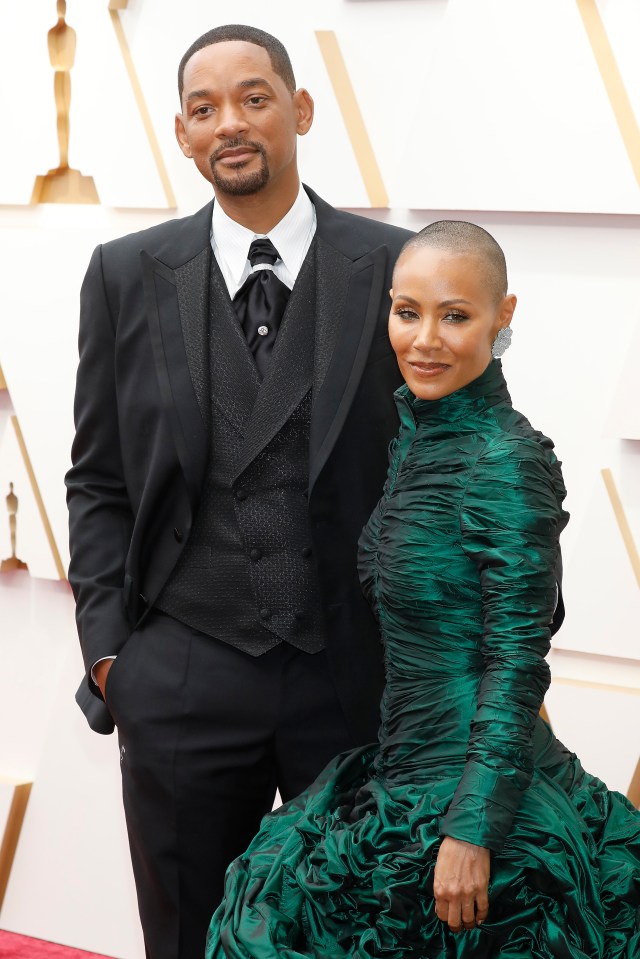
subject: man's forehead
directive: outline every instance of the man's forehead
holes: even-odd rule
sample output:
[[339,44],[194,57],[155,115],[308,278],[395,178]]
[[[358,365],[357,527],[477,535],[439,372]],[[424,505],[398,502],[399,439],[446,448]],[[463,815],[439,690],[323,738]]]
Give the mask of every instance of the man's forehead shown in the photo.
[[244,65],[260,63],[262,73],[272,70],[271,58],[267,50],[261,46],[247,41],[231,40],[222,41],[207,45],[194,53],[184,66],[185,74],[223,61],[226,66],[236,66],[240,68]]

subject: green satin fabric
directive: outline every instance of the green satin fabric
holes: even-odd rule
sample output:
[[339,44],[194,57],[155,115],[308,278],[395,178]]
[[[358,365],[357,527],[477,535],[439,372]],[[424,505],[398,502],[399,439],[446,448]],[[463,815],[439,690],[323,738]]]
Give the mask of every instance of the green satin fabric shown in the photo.
[[[555,606],[559,535],[568,518],[561,506],[565,492],[553,445],[512,408],[499,361],[469,386],[437,402],[418,401],[404,386],[396,394],[402,427],[390,450],[390,467],[384,494],[361,537],[359,563],[363,588],[380,621],[387,677],[378,743],[337,757],[307,791],[266,818],[247,852],[228,870],[225,899],[212,918],[206,959],[307,959],[409,959],[638,959],[640,955],[640,814],[623,798],[583,771],[577,759],[557,741],[537,715],[548,685],[549,626]],[[436,918],[433,903],[433,868],[443,834],[491,848],[490,916],[482,928],[455,935]]]

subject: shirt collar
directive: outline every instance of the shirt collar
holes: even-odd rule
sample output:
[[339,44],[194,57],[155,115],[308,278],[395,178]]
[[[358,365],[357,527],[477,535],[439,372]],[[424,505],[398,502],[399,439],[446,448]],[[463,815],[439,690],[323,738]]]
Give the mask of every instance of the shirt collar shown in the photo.
[[315,208],[301,183],[298,194],[292,206],[279,223],[267,234],[256,234],[228,216],[218,202],[214,202],[212,218],[212,236],[214,248],[222,257],[236,286],[239,286],[247,263],[250,244],[255,237],[266,235],[274,244],[287,270],[295,281],[305,256],[316,225]]

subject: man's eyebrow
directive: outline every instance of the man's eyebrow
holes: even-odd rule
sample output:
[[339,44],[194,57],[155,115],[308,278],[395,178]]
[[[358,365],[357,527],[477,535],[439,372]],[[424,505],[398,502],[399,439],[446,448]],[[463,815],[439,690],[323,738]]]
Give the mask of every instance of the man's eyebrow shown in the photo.
[[196,99],[200,99],[207,98],[211,95],[209,91],[205,89],[193,91],[187,94],[185,98],[187,102]]
[[[239,81],[236,86],[240,89],[246,89],[258,86],[263,86],[271,90],[273,89],[271,85],[266,79],[259,77],[255,77]],[[206,99],[212,96],[211,90],[201,89],[189,92],[185,98],[186,102],[199,99]]]
[[250,88],[256,86],[265,86],[270,88],[268,89],[272,89],[271,85],[266,79],[259,77],[251,78],[239,81],[237,85],[240,88]]

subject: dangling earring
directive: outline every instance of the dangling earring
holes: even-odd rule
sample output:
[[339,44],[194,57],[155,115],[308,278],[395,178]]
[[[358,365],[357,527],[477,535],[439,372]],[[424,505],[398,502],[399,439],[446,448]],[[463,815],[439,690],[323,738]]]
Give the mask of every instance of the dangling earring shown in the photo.
[[492,345],[491,351],[493,358],[498,358],[502,356],[510,346],[512,335],[511,327],[507,326],[499,329]]

